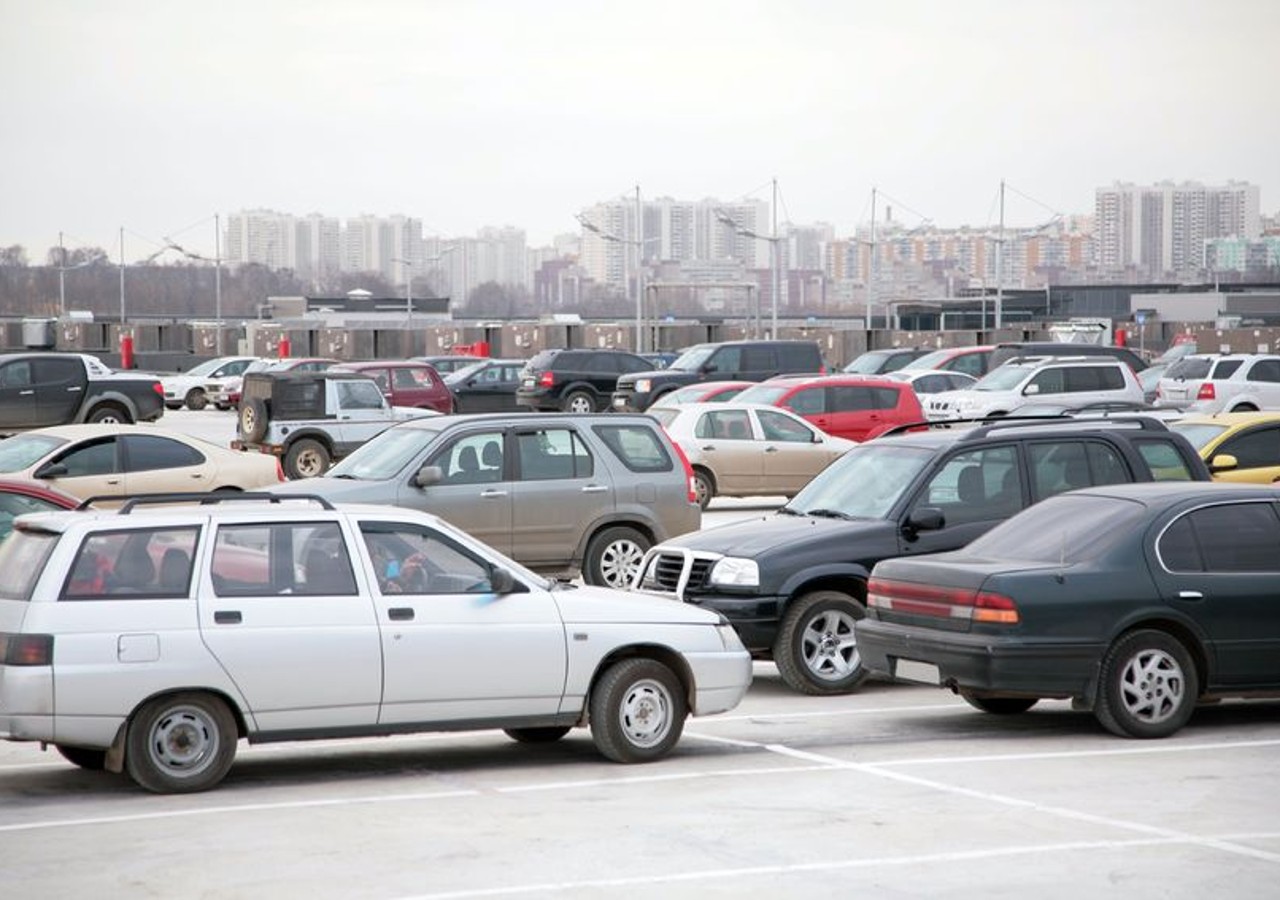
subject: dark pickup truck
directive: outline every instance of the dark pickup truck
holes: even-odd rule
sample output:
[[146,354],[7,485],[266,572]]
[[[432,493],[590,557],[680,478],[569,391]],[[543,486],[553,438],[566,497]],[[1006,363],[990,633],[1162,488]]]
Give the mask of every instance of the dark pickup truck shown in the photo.
[[41,427],[81,423],[132,423],[159,419],[164,412],[163,391],[157,376],[114,372],[94,357],[86,354],[46,352],[0,354],[0,435]]

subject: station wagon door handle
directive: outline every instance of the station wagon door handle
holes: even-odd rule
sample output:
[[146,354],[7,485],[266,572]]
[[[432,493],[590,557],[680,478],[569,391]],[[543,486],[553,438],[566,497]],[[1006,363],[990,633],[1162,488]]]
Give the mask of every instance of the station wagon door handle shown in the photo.
[[493,499],[506,497],[508,492],[504,490],[488,489],[480,492],[480,497],[483,499]]
[[214,612],[214,622],[217,624],[240,624],[242,621],[242,615],[240,611],[236,610],[218,610]]
[[717,447],[713,444],[709,444],[707,445],[703,445],[700,449],[703,451],[714,451]]
[[582,488],[580,492],[587,494],[605,493],[610,489],[605,485],[587,485]]
[[779,452],[777,447],[770,445],[764,449],[764,452],[769,453],[774,453]]
[[393,621],[406,621],[413,620],[415,616],[414,609],[410,608],[397,607],[388,609],[388,618]]
[[1199,591],[1189,590],[1181,590],[1178,594],[1179,599],[1186,600],[1200,600],[1204,599],[1203,593]]

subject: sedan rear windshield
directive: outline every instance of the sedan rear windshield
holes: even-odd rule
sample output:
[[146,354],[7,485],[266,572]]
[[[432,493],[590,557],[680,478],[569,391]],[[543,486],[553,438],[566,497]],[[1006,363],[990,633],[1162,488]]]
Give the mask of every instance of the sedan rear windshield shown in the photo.
[[17,530],[0,543],[0,572],[5,572],[6,576],[0,580],[0,599],[27,601],[31,599],[35,584],[43,571],[48,558],[60,536],[52,532]]
[[1137,527],[1146,509],[1139,502],[1112,497],[1068,494],[1050,498],[1032,506],[973,541],[962,553],[967,556],[991,559],[1009,559],[1051,563],[1072,564],[1092,558],[1112,545],[1116,537]]

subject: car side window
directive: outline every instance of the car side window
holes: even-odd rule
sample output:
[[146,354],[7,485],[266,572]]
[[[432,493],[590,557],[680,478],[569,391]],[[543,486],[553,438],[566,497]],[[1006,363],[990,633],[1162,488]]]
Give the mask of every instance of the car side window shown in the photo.
[[579,436],[571,429],[548,428],[516,434],[516,444],[522,481],[553,480],[591,477],[594,470],[593,459]]
[[753,437],[747,411],[742,409],[727,409],[725,410],[705,413],[699,421],[695,431],[695,436],[700,438],[715,439],[749,440]]
[[1239,468],[1244,469],[1280,466],[1280,427],[1263,427],[1229,438],[1215,451],[1215,455],[1224,454],[1235,457]]
[[1255,363],[1247,375],[1246,380],[1256,382],[1280,382],[1280,360],[1272,359],[1262,359]]
[[407,367],[399,367],[391,370],[392,376],[392,382],[395,388],[408,389],[426,388],[432,386],[432,379],[426,369]]
[[901,400],[907,395],[909,389],[901,389],[886,387],[867,388],[872,397],[872,408],[882,410],[897,410]]
[[1024,506],[1022,488],[1018,474],[1016,449],[1013,445],[980,449],[960,453],[948,459],[929,481],[915,507],[935,507],[943,510],[946,526],[1007,518]]
[[785,415],[767,410],[759,410],[757,414],[765,440],[795,443],[814,443],[816,434],[813,430],[801,423]]
[[629,470],[635,472],[665,472],[673,470],[675,464],[662,441],[652,428],[641,425],[598,425],[591,428],[614,456]]
[[[1063,372],[1062,368],[1046,369],[1038,373],[1031,379],[1024,393],[1053,394],[1061,393],[1065,391]],[[1033,387],[1037,388],[1034,392],[1029,389]]]
[[708,371],[712,372],[727,373],[746,371],[740,364],[741,356],[741,347],[721,347],[714,352],[707,362]]
[[[369,381],[353,379],[338,381],[336,385],[338,403],[342,410],[382,409],[385,402],[379,385]],[[382,379],[385,386],[385,372]]]
[[741,371],[748,372],[770,372],[778,370],[778,366],[776,354],[773,348],[765,347],[753,347],[749,346],[741,349],[740,357],[741,361]]
[[1114,449],[1099,442],[1070,441],[1066,442],[1034,442],[1027,445],[1033,490],[1037,501],[1068,491],[1100,484],[1125,483],[1131,481],[1127,468]]
[[207,458],[196,448],[169,438],[150,435],[125,435],[120,438],[123,445],[125,464],[125,471],[134,472],[203,465]]
[[357,592],[350,556],[337,522],[298,522],[263,525],[233,524],[220,526],[214,545],[210,570],[216,596],[266,596],[270,595],[329,596],[354,596]]
[[115,438],[107,438],[78,446],[51,460],[66,467],[66,477],[81,477],[111,474],[118,471],[117,460],[117,444]]
[[182,598],[188,597],[192,575],[192,563],[199,529],[191,527],[119,530],[94,533],[81,542],[59,600],[144,599]]
[[30,386],[33,382],[31,362],[25,360],[21,360],[0,366],[0,387],[10,388]]
[[488,593],[492,591],[489,565],[450,539],[425,527],[393,522],[361,522],[361,532],[376,578],[381,594],[450,595],[466,593]]
[[440,484],[470,484],[499,482],[504,479],[505,463],[504,436],[501,430],[464,435],[432,458],[429,463],[441,468],[443,475]]
[[[1271,503],[1235,503],[1215,505],[1194,510],[1183,517],[1190,522],[1204,571],[1222,573],[1259,572],[1280,572],[1280,519]],[[1162,540],[1160,552],[1166,566],[1170,565]]]
[[[1219,360],[1213,367],[1209,380],[1220,380],[1229,378],[1243,365],[1243,360]],[[1188,376],[1186,377],[1198,377],[1200,376]]]
[[946,367],[954,371],[974,376],[975,378],[980,377],[983,373],[983,358],[981,354],[967,354],[956,358],[952,362],[947,364]]
[[[826,412],[828,407],[825,387],[817,386],[799,389],[786,400],[784,405],[800,415],[814,415]],[[858,407],[850,406],[841,406],[840,409],[853,409]],[[841,398],[847,402],[852,403],[852,398]],[[840,391],[851,390],[848,388],[836,388]]]
[[1170,442],[1161,440],[1135,439],[1133,443],[1151,471],[1153,480],[1158,481],[1193,481],[1191,472],[1185,460]]

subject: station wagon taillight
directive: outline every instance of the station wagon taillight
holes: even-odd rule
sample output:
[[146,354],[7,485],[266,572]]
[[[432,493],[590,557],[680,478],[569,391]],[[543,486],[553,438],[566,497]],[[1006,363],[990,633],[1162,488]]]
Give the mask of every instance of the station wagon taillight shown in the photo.
[[539,380],[539,385],[544,388],[550,388],[554,386],[555,382],[555,374],[550,370],[543,372]]
[[53,636],[46,634],[13,634],[0,632],[0,665],[23,666],[46,666],[52,664],[53,646]]
[[1197,393],[1197,400],[1212,400],[1216,399],[1216,392],[1213,384],[1207,381],[1201,384]]
[[868,584],[868,607],[911,615],[957,619],[988,623],[1013,625],[1019,622],[1018,610],[1012,598],[997,593],[959,588],[952,588],[874,578]]

